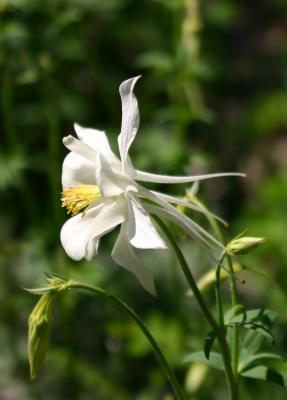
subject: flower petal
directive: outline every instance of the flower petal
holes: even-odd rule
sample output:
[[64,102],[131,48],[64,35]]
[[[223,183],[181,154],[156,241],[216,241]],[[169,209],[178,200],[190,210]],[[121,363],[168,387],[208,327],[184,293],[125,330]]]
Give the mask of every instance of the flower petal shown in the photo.
[[129,239],[127,235],[128,228],[124,222],[121,227],[120,233],[118,237],[112,252],[112,256],[115,262],[136,276],[136,277],[145,290],[147,290],[150,294],[155,295],[156,293],[153,276],[153,273],[147,268],[141,265],[138,260],[129,242]]
[[194,227],[192,223],[188,223],[190,222],[194,222],[192,220],[186,221],[189,219],[180,218],[173,212],[164,208],[163,208],[156,206],[147,204],[145,207],[150,214],[154,214],[160,217],[166,218],[168,219],[180,227],[185,231],[186,231],[188,235],[197,240],[201,244],[203,244],[208,247],[211,247],[211,245],[201,233]]
[[84,258],[90,261],[97,252],[99,238],[110,231],[116,226],[122,223],[125,218],[124,202],[120,199],[110,200],[101,203],[92,209],[89,210],[85,215],[79,214],[69,219],[63,226],[61,232],[61,241],[64,248],[67,253],[72,259],[77,260]]
[[76,123],[73,125],[77,135],[82,142],[86,144],[98,153],[100,153],[108,157],[111,161],[116,162],[120,165],[120,162],[111,149],[108,140],[104,131],[100,131],[95,129],[87,128],[83,127]]
[[103,196],[108,197],[117,196],[127,191],[137,192],[137,184],[133,181],[127,176],[116,170],[112,169],[110,164],[106,158],[99,154],[98,157],[98,167],[96,170],[96,180],[101,192]]
[[[74,260],[78,261],[84,258],[86,258],[87,254],[86,250],[87,244],[90,238],[89,234],[92,228],[95,219],[99,213],[103,205],[102,203],[96,207],[88,211],[85,216],[79,214],[69,219],[63,226],[61,230],[60,237],[62,245],[68,256]],[[97,241],[94,241],[94,253],[96,253],[98,245]]]
[[128,235],[130,242],[134,247],[144,249],[164,249],[168,248],[164,241],[159,234],[156,229],[147,213],[141,205],[132,195],[127,196],[128,204]]
[[173,184],[174,183],[185,183],[198,181],[213,178],[229,176],[239,176],[244,177],[247,175],[240,173],[231,172],[223,173],[218,173],[201,175],[187,176],[175,176],[161,175],[149,173],[143,171],[135,170],[134,180],[136,180],[148,182]]
[[63,163],[62,174],[62,182],[63,188],[74,186],[80,184],[96,184],[95,169],[95,165],[86,159],[79,155],[71,152],[66,156]]
[[[165,200],[161,199],[155,195],[150,191],[138,185],[139,195],[148,199],[161,206],[163,208],[159,208],[159,212],[165,214],[165,216],[169,216],[173,221],[186,230],[193,236],[199,238],[202,242],[211,247],[211,243],[216,244],[219,248],[224,249],[224,246],[216,239],[204,229],[194,221],[179,211]],[[145,209],[150,211],[150,206],[145,204]]]
[[128,157],[128,151],[136,135],[139,125],[139,116],[138,103],[133,91],[135,84],[140,77],[140,76],[133,78],[129,79],[121,83],[119,90],[121,98],[122,104],[122,117],[121,132],[118,138],[118,142],[119,148],[122,164],[123,171],[126,171],[130,166],[131,168],[131,163]]
[[159,192],[153,191],[150,192],[152,193],[160,199],[168,202],[173,204],[180,205],[185,207],[199,212],[204,214],[205,216],[210,215],[224,225],[227,225],[227,222],[225,221],[220,217],[213,213],[193,204],[190,202],[177,197],[164,194]]
[[109,200],[105,201],[102,208],[99,213],[94,220],[91,229],[89,233],[89,239],[86,246],[86,259],[91,260],[94,255],[94,240],[99,238],[114,229],[118,225],[122,223],[125,219],[126,215],[125,207],[125,203],[122,198],[118,198],[115,200]]
[[92,163],[95,164],[97,163],[97,152],[88,145],[82,142],[76,138],[70,135],[67,136],[63,138],[63,143],[67,149],[68,148],[71,151],[88,160]]

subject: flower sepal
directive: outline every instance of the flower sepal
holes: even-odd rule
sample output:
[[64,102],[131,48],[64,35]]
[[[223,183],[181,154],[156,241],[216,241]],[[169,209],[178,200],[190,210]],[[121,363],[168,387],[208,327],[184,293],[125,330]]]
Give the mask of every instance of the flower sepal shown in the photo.
[[227,252],[231,254],[232,255],[242,255],[250,252],[260,245],[266,241],[266,238],[258,237],[253,237],[243,236],[239,235],[229,242],[226,248]]

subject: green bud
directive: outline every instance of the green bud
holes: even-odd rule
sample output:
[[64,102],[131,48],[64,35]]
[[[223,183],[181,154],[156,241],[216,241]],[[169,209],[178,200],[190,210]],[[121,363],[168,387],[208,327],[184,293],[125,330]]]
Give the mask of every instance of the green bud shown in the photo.
[[44,287],[33,289],[26,289],[30,292],[36,294],[41,295],[40,299],[37,303],[29,317],[28,324],[28,354],[31,380],[35,378],[44,362],[48,349],[51,331],[52,319],[52,308],[58,293],[69,288],[69,280],[68,282],[56,276],[49,274],[47,281],[48,285]]
[[31,379],[35,378],[44,362],[48,349],[49,342],[50,338],[52,318],[51,316],[52,312],[52,308],[57,292],[43,294],[31,313],[29,317],[28,324],[28,354],[30,369],[30,375]]
[[240,255],[245,254],[251,251],[261,244],[265,242],[266,240],[265,238],[255,237],[238,237],[229,242],[227,246],[227,251],[234,255]]

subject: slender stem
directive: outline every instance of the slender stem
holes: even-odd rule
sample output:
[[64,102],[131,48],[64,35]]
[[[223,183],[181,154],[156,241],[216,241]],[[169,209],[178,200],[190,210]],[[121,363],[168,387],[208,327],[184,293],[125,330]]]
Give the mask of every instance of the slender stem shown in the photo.
[[221,264],[223,260],[225,254],[224,252],[218,264],[216,271],[216,286],[215,284],[216,292],[216,299],[218,314],[219,325],[224,329],[225,329],[224,314],[223,309],[223,305],[221,291]]
[[[236,381],[238,382],[239,375],[238,374],[238,368],[239,346],[239,327],[238,325],[234,325],[232,335],[232,358],[233,370]],[[230,273],[229,278],[230,287],[231,293],[231,299],[232,305],[233,307],[237,305],[238,303],[238,293],[235,278],[232,260],[230,256],[227,255],[228,265]]]
[[95,293],[108,300],[119,308],[131,318],[139,327],[149,342],[159,362],[171,385],[174,391],[177,400],[185,400],[185,396],[181,387],[174,373],[164,355],[150,332],[145,324],[136,312],[120,299],[108,293],[102,289],[91,285],[79,282],[74,281],[70,281],[68,287],[69,288],[73,288],[80,289],[88,291]]
[[[239,379],[238,368],[239,346],[239,326],[235,324],[232,328],[232,344],[231,348],[232,360],[232,364],[234,376],[238,384]],[[223,254],[220,263],[222,262],[224,257],[226,256],[228,263],[229,273],[230,271],[229,278],[229,283],[231,294],[231,298],[232,308],[238,304],[238,294],[234,272],[232,261],[231,257],[227,254]],[[204,210],[209,221],[216,235],[222,244],[224,245],[225,243],[223,235],[219,227],[218,223],[213,216],[209,211],[205,205],[194,195],[193,202]]]
[[197,286],[196,282],[182,253],[176,241],[171,233],[164,223],[162,222],[160,218],[155,215],[154,214],[154,218],[158,224],[165,234],[171,245],[176,255],[183,272],[192,292],[200,307],[206,319],[214,331],[217,332],[217,338],[220,348],[225,368],[227,382],[230,394],[230,400],[239,400],[239,396],[235,379],[233,373],[229,349],[226,339],[225,332],[220,328],[212,314],[209,309]]

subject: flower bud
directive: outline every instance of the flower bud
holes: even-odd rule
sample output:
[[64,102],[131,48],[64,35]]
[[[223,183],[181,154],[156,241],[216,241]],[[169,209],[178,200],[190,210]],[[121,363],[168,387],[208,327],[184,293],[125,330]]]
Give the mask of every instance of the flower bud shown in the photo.
[[233,254],[234,255],[240,255],[245,254],[251,251],[257,247],[259,245],[265,242],[266,240],[265,238],[255,237],[238,237],[229,242],[227,246],[227,251]]
[[47,286],[34,289],[26,289],[30,292],[36,294],[41,295],[40,299],[37,303],[29,317],[28,324],[28,355],[30,367],[30,373],[31,379],[35,378],[44,362],[47,352],[50,338],[52,319],[52,307],[58,293],[69,288],[69,281],[66,281],[61,278],[51,274],[47,274],[47,280],[48,284]]
[[31,379],[34,379],[42,366],[47,352],[50,338],[52,318],[51,319],[52,308],[57,292],[43,294],[31,313],[29,317],[28,324],[28,355],[30,367],[30,375]]

